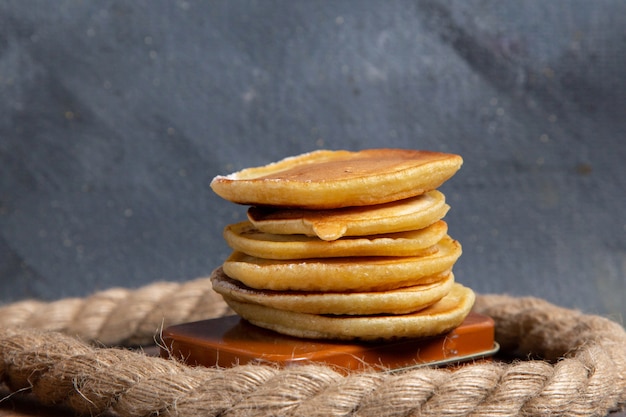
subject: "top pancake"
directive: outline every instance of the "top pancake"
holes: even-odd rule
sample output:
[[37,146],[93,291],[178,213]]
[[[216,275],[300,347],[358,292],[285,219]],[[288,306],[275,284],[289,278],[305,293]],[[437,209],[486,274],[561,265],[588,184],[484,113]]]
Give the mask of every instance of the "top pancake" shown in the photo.
[[241,204],[317,209],[323,209],[380,204],[415,196],[437,188],[456,173],[463,163],[462,158],[457,155],[429,151],[396,149],[369,149],[356,152],[320,150],[288,158],[264,166],[245,169],[226,176],[216,176],[211,183],[211,188],[224,199]]

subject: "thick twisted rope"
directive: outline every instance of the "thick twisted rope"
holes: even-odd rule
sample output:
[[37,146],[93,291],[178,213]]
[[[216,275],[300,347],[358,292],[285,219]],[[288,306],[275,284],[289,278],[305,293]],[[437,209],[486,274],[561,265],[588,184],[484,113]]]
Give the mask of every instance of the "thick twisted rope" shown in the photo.
[[[63,301],[50,304],[15,304],[0,308],[0,327],[5,327],[0,336],[0,379],[12,390],[30,389],[42,403],[64,404],[81,413],[95,414],[111,410],[123,416],[171,415],[176,416],[318,415],[329,416],[396,416],[419,415],[480,416],[545,415],[601,416],[626,404],[626,333],[620,325],[607,319],[561,308],[535,298],[514,298],[503,296],[478,296],[476,310],[493,317],[496,322],[496,337],[505,354],[521,358],[538,357],[542,360],[515,360],[511,363],[477,363],[452,370],[424,368],[393,374],[368,371],[342,375],[323,365],[307,365],[282,369],[265,365],[245,365],[227,369],[190,367],[174,361],[116,348],[98,348],[61,332],[77,335],[85,340],[105,340],[104,335],[113,343],[151,340],[162,323],[219,316],[227,311],[225,305],[212,292],[206,279],[182,284],[157,284],[134,291],[113,290],[82,300],[67,300],[71,314],[64,315]],[[47,323],[40,318],[47,316],[55,331],[33,330],[33,323]],[[140,303],[142,313],[122,313],[137,307],[131,303]],[[188,307],[178,308],[176,294],[186,294],[180,302]],[[102,299],[108,307],[96,308],[95,302]],[[96,318],[99,312],[109,312],[106,318]],[[160,305],[149,307],[150,300]]]
[[153,344],[158,330],[173,324],[223,316],[230,311],[220,295],[214,292],[209,278],[201,278],[183,283],[159,282],[133,290],[121,288],[114,288],[96,293],[86,298],[70,298],[48,303],[35,300],[27,300],[0,307],[0,328],[17,328],[40,329],[60,332],[78,337],[88,342],[97,342],[107,345],[127,346]]

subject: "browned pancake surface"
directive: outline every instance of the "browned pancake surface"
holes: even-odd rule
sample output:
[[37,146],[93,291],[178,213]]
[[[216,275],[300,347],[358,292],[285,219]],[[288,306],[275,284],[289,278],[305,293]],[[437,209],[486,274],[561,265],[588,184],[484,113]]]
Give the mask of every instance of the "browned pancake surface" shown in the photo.
[[357,152],[320,150],[292,157],[261,167],[250,168],[225,176],[216,176],[211,183],[212,189],[220,196],[230,201],[242,204],[325,209],[352,206],[380,204],[414,196],[436,188],[456,173],[462,164],[462,158],[457,155],[429,151],[397,149],[369,149]]

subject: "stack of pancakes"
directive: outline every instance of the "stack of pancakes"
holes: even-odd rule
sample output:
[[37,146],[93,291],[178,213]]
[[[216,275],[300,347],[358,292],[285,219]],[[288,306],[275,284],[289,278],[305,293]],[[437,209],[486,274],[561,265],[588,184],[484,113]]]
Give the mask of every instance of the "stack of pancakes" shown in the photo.
[[285,159],[262,167],[250,168],[228,175],[214,177],[210,187],[220,196],[235,203],[249,205],[247,221],[226,226],[224,238],[235,251],[212,275],[213,287],[240,316],[258,326],[294,336],[308,338],[372,340],[432,336],[444,333],[461,324],[473,305],[475,293],[455,281],[452,268],[461,254],[461,245],[447,234],[447,225],[442,219],[449,209],[444,196],[437,188],[456,173],[462,163],[461,156],[436,152],[394,149],[371,149],[358,152],[321,150]]

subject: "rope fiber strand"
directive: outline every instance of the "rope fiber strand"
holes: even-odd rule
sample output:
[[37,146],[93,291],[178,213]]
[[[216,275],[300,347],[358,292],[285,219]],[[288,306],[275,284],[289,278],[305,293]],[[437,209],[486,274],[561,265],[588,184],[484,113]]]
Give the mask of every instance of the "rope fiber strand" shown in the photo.
[[605,318],[559,307],[537,298],[517,298],[499,295],[479,295],[474,310],[492,317],[496,323],[496,339],[510,362],[481,362],[450,369],[420,368],[392,374],[368,371],[343,375],[324,365],[307,365],[283,368],[258,364],[221,368],[190,367],[174,360],[154,357],[119,347],[98,347],[99,344],[126,346],[153,343],[160,328],[175,323],[218,317],[230,313],[224,302],[212,290],[208,278],[182,283],[157,283],[135,290],[111,289],[83,299],[67,299],[50,303],[25,301],[0,307],[0,379],[11,391],[30,390],[42,404],[62,404],[81,414],[96,414],[112,411],[122,416],[288,416],[292,415],[331,416],[545,416],[550,415],[601,416],[626,405],[626,333],[622,326]]

